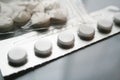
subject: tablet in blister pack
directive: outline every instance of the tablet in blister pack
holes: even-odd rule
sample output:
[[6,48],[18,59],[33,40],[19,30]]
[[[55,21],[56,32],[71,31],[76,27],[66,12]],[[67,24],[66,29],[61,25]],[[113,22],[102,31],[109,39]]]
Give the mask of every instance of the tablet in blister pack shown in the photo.
[[[8,76],[10,75],[18,72],[35,66],[41,64],[54,58],[55,58],[55,56],[51,57],[53,53],[53,43],[52,45],[51,41],[45,40],[41,40],[42,38],[47,37],[51,35],[56,34],[73,26],[71,25],[77,23],[72,19],[75,19],[79,17],[79,15],[75,12],[73,7],[72,7],[70,2],[66,0],[50,0],[52,1],[46,0],[41,0],[39,1],[19,1],[8,3],[3,3],[1,2],[2,6],[1,11],[3,11],[4,12],[4,9],[3,4],[5,5],[4,6],[8,6],[12,8],[14,12],[14,14],[8,15],[4,14],[1,12],[1,16],[6,17],[11,19],[11,20],[6,20],[5,18],[1,18],[1,21],[5,23],[2,24],[1,22],[0,29],[1,29],[0,36],[1,41],[0,42],[0,46],[1,50],[0,52],[1,56],[0,61],[0,67],[4,76]],[[3,31],[7,28],[12,26],[6,25],[8,23],[12,20],[13,24],[16,25],[14,30],[12,31],[11,29],[6,31]],[[6,12],[5,13],[9,13],[9,11],[5,11]],[[29,49],[28,52],[25,48]],[[28,13],[31,15],[30,17],[28,14]],[[50,56],[50,58],[46,58],[49,56]],[[81,20],[82,21],[80,17],[79,20]],[[38,58],[40,57],[44,57],[42,58]],[[41,59],[43,60],[41,61],[40,59]],[[30,40],[30,44],[29,42]],[[4,59],[4,63],[3,61]]]
[[[20,36],[11,38],[6,40],[0,41],[0,47],[1,51],[0,52],[1,56],[0,61],[0,66],[3,76],[8,76],[26,69],[34,67],[42,64],[57,58],[61,57],[74,51],[82,48],[97,42],[108,37],[120,32],[120,29],[118,25],[120,22],[118,17],[116,20],[116,15],[118,16],[119,12],[114,12],[108,9],[112,8],[110,7],[106,8],[99,11],[97,11],[88,15],[87,19],[91,20],[90,24],[89,22],[82,22],[83,17],[85,19],[83,15],[79,15],[78,12],[74,11],[75,7],[71,5],[73,4],[68,1],[70,0],[61,0],[61,2],[64,6],[65,4],[63,3],[67,2],[66,7],[68,11],[69,17],[69,19],[67,23],[64,28],[51,30],[47,32],[43,33],[38,32],[34,31]],[[109,16],[109,19],[105,18],[104,19],[105,15]],[[107,21],[102,21],[105,20]],[[102,13],[102,17],[101,15]]]

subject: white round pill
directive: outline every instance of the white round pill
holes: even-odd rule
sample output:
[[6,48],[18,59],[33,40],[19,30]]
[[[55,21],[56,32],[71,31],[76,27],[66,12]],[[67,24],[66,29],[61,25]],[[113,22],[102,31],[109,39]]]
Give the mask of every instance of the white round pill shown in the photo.
[[111,32],[113,26],[113,22],[110,20],[104,19],[102,19],[98,21],[97,26],[98,30],[103,33],[107,33]]
[[120,25],[120,13],[116,13],[118,14],[115,14],[114,18],[114,22],[116,25]]
[[33,25],[30,27],[37,28],[48,28],[50,25],[50,16],[48,14],[41,12],[37,12],[33,14],[31,18],[31,21]]
[[27,53],[24,49],[20,48],[14,48],[8,52],[8,60],[10,64],[10,65],[15,66],[20,66],[26,63],[27,61]]
[[61,24],[65,24],[67,21],[67,12],[65,10],[59,9],[55,9],[48,12],[48,13],[50,16],[52,25],[53,24],[58,24],[56,25]]
[[25,11],[19,11],[21,12],[16,12],[16,14],[14,16],[14,21],[18,23],[25,23],[29,21],[31,17],[31,14],[29,12]]
[[36,42],[34,46],[35,54],[36,56],[41,57],[47,57],[51,55],[52,51],[52,43],[50,41],[43,39],[45,40],[40,40]]
[[75,38],[73,34],[70,32],[63,32],[59,34],[58,37],[58,46],[62,48],[67,48],[65,49],[69,48],[72,48],[74,45]]
[[81,25],[78,31],[78,35],[81,39],[86,40],[92,40],[94,37],[95,33],[95,29],[86,25]]
[[1,16],[0,19],[0,32],[6,32],[10,31],[14,28],[13,24],[13,20],[10,18],[5,16]]

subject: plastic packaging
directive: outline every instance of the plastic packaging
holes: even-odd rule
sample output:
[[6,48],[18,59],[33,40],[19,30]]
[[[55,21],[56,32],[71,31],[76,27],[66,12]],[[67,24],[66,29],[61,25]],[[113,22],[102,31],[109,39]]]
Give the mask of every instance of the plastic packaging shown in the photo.
[[[67,0],[59,0],[60,5],[67,10],[68,15],[67,19],[68,17],[67,23],[64,25],[52,25],[50,29],[46,31],[38,31],[40,32],[30,30],[26,33],[22,32],[22,30],[21,29],[22,34],[21,36],[17,36],[12,38],[10,38],[3,40],[0,41],[0,50],[1,48],[0,55],[0,66],[3,76],[7,76],[32,68],[36,66],[41,65],[48,62],[64,56],[76,50],[86,47],[102,40],[109,37],[114,35],[120,32],[120,28],[114,24],[112,30],[109,34],[104,34],[99,32],[97,28],[97,21],[102,18],[104,18],[105,15],[109,15],[109,19],[111,19],[112,20],[114,15],[117,13],[115,12],[110,11],[111,7],[106,8],[96,12],[92,13],[89,15],[85,12],[84,8],[81,2],[80,8],[81,6],[81,10],[75,6],[75,3],[71,3],[71,1]],[[27,53],[27,62],[23,65],[18,67],[9,65],[8,58],[8,54],[11,49],[15,48],[18,47],[25,49]],[[81,26],[86,26],[86,25],[91,27],[94,28],[95,32],[95,33],[94,37],[90,40],[89,41],[83,40],[79,37],[78,31]],[[59,42],[58,36],[65,31],[64,35],[66,32],[70,33],[74,35],[74,40],[72,36],[72,41],[68,41],[69,39],[67,38],[70,38],[71,40],[71,35],[61,40],[59,40],[63,42],[62,47],[67,45],[72,42],[72,47],[66,48],[61,48],[57,42]],[[50,45],[46,47],[46,43],[45,45],[37,45],[37,48],[35,43],[40,40],[48,40],[50,44]],[[46,56],[46,53],[50,53],[48,57],[48,55]],[[46,9],[49,10],[52,8],[52,7],[48,8]],[[15,32],[18,34],[19,32],[20,31]],[[25,26],[27,27],[29,28],[29,26]],[[102,13],[102,17],[101,15]],[[28,23],[27,25],[29,25]],[[40,44],[42,44],[41,42]],[[43,56],[44,54],[45,56]],[[56,9],[56,6],[55,7]],[[32,32],[29,32],[30,31]]]

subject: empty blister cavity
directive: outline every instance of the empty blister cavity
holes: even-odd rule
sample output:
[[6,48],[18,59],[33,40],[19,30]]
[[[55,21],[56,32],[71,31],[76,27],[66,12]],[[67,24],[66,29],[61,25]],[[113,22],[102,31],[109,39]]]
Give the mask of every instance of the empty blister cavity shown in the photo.
[[99,21],[98,19],[97,26],[98,30],[102,33],[110,33],[112,29],[113,25],[113,22],[110,20],[104,19],[100,19]]
[[18,66],[16,67],[24,65],[27,61],[27,53],[24,49],[20,48],[15,48],[11,49],[8,53],[7,58],[8,56],[8,61],[11,66],[16,66],[14,67]]
[[59,47],[66,49],[72,48],[74,45],[75,38],[73,34],[70,32],[63,32],[59,34],[58,37],[57,43]]
[[35,55],[42,58],[50,56],[52,52],[52,43],[48,40],[42,39],[44,40],[39,40],[35,43],[34,47]]
[[92,40],[94,37],[95,33],[95,29],[87,25],[80,25],[78,31],[78,35],[81,39],[86,40]]

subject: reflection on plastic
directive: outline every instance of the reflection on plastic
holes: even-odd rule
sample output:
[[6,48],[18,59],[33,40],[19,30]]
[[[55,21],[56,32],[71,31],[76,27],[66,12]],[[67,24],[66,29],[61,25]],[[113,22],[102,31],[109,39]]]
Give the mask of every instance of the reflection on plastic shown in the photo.
[[0,80],[4,80],[2,76],[1,70],[0,72]]

